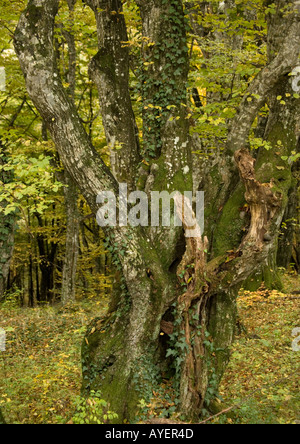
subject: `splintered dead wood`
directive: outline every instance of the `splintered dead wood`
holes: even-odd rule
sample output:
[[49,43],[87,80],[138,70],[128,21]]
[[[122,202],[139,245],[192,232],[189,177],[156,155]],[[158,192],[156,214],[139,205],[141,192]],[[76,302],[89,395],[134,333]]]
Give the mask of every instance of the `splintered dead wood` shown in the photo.
[[[192,305],[195,300],[204,300],[207,295],[211,292],[212,288],[210,277],[219,273],[222,267],[212,268],[207,263],[207,255],[208,241],[206,237],[202,237],[201,229],[198,223],[190,202],[187,197],[178,192],[174,198],[177,215],[182,222],[186,239],[186,250],[181,262],[177,270],[177,275],[181,282],[185,283],[186,290],[178,299],[179,305],[183,307],[186,313]],[[249,246],[253,246],[256,252],[262,251],[266,245],[266,238],[270,243],[274,235],[277,216],[282,204],[282,199],[281,195],[273,190],[274,185],[272,179],[270,183],[261,183],[256,179],[255,172],[255,159],[252,157],[247,149],[243,148],[235,152],[235,161],[241,178],[246,188],[245,198],[249,206],[251,214],[251,221],[249,230],[233,258],[234,259],[241,256],[249,250]],[[243,265],[243,259],[236,267],[235,272]]]
[[202,241],[202,235],[201,230],[190,202],[188,198],[179,193],[177,193],[174,199],[177,214],[183,225],[186,238],[186,251],[178,270],[181,271],[185,269],[188,264],[195,263],[195,274],[203,273],[206,263],[206,253],[208,245],[208,241],[206,237]]
[[[177,271],[177,275],[185,287],[184,293],[178,297],[179,309],[181,312],[182,320],[181,327],[184,332],[185,342],[188,350],[186,354],[182,369],[181,381],[181,385],[187,389],[182,390],[181,402],[184,410],[189,410],[192,405],[199,411],[204,403],[205,383],[204,371],[201,357],[205,354],[204,345],[204,334],[205,330],[204,326],[206,318],[205,314],[207,301],[209,293],[209,285],[206,278],[207,254],[208,242],[207,238],[202,239],[201,229],[194,213],[189,199],[179,193],[174,198],[177,213],[183,225],[186,239],[186,251],[180,264]],[[202,334],[198,336],[194,334],[197,327],[201,328]],[[191,322],[192,318],[199,319],[193,323]]]
[[246,189],[245,198],[250,207],[251,215],[251,224],[248,234],[245,239],[245,242],[254,241],[258,247],[262,245],[266,234],[271,227],[274,217],[281,205],[281,196],[274,193],[272,189],[273,187],[273,183],[261,183],[255,179],[255,160],[250,154],[248,150],[243,148],[237,151],[234,155],[241,179],[245,185]]
[[[178,297],[179,308],[182,318],[181,326],[184,333],[187,348],[187,352],[183,366],[181,382],[186,389],[181,400],[184,407],[202,408],[206,391],[205,376],[206,370],[200,357],[205,355],[204,338],[203,334],[205,330],[207,311],[207,302],[213,290],[212,282],[207,274],[209,269],[206,252],[208,243],[206,238],[202,239],[202,234],[191,205],[187,198],[177,192],[175,199],[176,211],[183,225],[186,239],[186,251],[177,271],[177,276],[185,286],[185,292]],[[272,236],[272,226],[281,207],[281,197],[273,192],[273,183],[260,183],[255,176],[255,161],[246,149],[240,149],[235,154],[235,159],[240,176],[246,188],[245,198],[250,208],[251,214],[251,222],[249,231],[237,251],[239,255],[234,255],[234,258],[241,257],[239,261],[234,264],[232,270],[233,274],[229,277],[228,270],[224,269],[224,276],[218,275],[223,282],[227,275],[228,284],[222,283],[229,288],[235,280],[238,273],[248,275],[249,270],[255,266],[254,262],[248,263],[249,253],[249,246],[252,245],[258,252],[267,251],[265,240],[268,231]],[[223,268],[219,267],[210,271],[214,274],[218,274]],[[194,334],[200,326],[202,333],[200,337]],[[193,236],[189,237],[189,230],[193,230]],[[195,336],[196,340],[193,345],[191,338]]]

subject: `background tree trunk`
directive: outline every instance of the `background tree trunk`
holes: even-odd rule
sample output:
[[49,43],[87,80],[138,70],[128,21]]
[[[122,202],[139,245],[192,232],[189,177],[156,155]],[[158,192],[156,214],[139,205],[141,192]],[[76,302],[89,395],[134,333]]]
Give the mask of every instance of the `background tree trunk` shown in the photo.
[[[56,255],[58,246],[57,243],[52,241],[48,243],[46,236],[42,232],[37,234],[37,242],[39,254],[39,266],[41,274],[40,285],[37,291],[37,298],[39,302],[53,302],[54,298],[53,289],[54,291],[54,282],[55,260]],[[42,218],[39,214],[35,214],[39,226],[42,231],[46,227]]]
[[[300,272],[300,203],[300,184],[298,187],[298,203],[297,212],[296,223],[294,239],[293,246],[294,244],[293,253],[293,257],[292,257],[294,264],[295,262],[296,271]],[[299,185],[300,181],[298,181]]]
[[[292,263],[295,270],[299,273],[300,269],[300,253],[299,249],[300,247],[299,240],[300,242],[299,233],[300,221],[299,217],[300,199],[299,193],[300,187],[299,167],[300,165],[299,161],[293,166],[293,181],[289,196],[289,201],[284,216],[279,239],[277,262],[278,266],[289,270]],[[298,153],[300,146],[298,141],[298,143]]]
[[[0,264],[0,300],[3,298],[4,294],[7,289],[10,266],[11,261],[13,253],[14,244],[15,222],[15,215],[11,213],[6,216],[1,210],[0,217],[0,249],[1,253]],[[5,184],[12,180],[11,174],[10,172],[0,171],[0,181]],[[0,151],[3,155],[0,159],[0,165],[3,166],[5,165],[5,150],[0,139]],[[0,204],[3,211],[7,204],[4,199]]]
[[66,211],[67,220],[66,235],[66,249],[64,258],[62,282],[61,299],[63,305],[74,302],[75,301],[76,279],[77,264],[79,251],[79,215],[77,199],[78,200],[77,186],[76,186],[67,172],[65,172],[64,175],[64,191]]

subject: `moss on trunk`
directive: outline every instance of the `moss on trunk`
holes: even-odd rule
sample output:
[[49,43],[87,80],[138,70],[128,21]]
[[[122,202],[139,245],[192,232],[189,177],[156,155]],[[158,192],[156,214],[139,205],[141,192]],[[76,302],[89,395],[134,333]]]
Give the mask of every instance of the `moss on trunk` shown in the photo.
[[84,395],[88,395],[91,390],[100,391],[103,398],[109,403],[111,411],[118,413],[118,418],[116,422],[122,423],[124,419],[133,420],[137,414],[138,396],[132,385],[133,376],[128,354],[126,340],[126,334],[128,326],[128,318],[124,320],[124,316],[118,316],[116,313],[105,318],[96,319],[90,324],[82,346],[83,382],[82,390]]
[[239,287],[237,287],[226,291],[221,291],[210,299],[209,312],[208,330],[211,335],[213,351],[211,352],[210,359],[211,364],[210,373],[210,378],[208,384],[215,388],[216,393],[230,357],[230,349],[234,338],[236,325],[237,313],[237,308],[236,301]]
[[[90,390],[101,390],[102,397],[110,404],[110,409],[118,415],[117,423],[121,423],[125,420],[134,421],[139,413],[139,401],[146,398],[149,402],[154,387],[161,381],[159,366],[161,357],[159,341],[161,320],[166,310],[166,306],[162,303],[163,295],[154,282],[149,299],[147,289],[139,288],[140,301],[134,302],[128,291],[124,290],[122,294],[118,293],[119,301],[114,304],[115,310],[102,318],[95,319],[89,327],[82,346],[83,384],[82,388],[83,394],[88,394]],[[114,309],[111,305],[110,310]]]

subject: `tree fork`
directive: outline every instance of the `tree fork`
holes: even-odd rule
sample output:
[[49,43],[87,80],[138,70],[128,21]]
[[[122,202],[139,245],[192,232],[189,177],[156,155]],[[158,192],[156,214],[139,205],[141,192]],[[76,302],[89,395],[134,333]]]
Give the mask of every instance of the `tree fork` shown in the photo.
[[[119,421],[125,419],[134,420],[141,391],[145,390],[150,368],[157,375],[159,356],[159,335],[166,313],[179,295],[179,312],[185,337],[185,351],[180,376],[181,407],[187,416],[199,416],[204,405],[208,403],[207,394],[214,394],[228,358],[235,327],[235,303],[238,290],[244,281],[258,265],[266,262],[272,243],[262,241],[264,230],[277,229],[285,201],[280,199],[281,188],[275,190],[270,176],[266,188],[259,176],[261,168],[255,167],[248,152],[243,150],[253,122],[266,97],[280,78],[290,72],[298,60],[300,37],[299,23],[295,17],[292,22],[286,39],[279,54],[250,85],[235,119],[228,143],[228,148],[221,163],[221,176],[228,176],[222,190],[210,195],[212,203],[219,202],[219,193],[224,206],[230,199],[231,178],[237,183],[237,166],[252,213],[250,232],[229,252],[221,248],[218,256],[207,262],[205,256],[205,241],[200,235],[190,242],[187,238],[186,253],[182,259],[178,277],[172,269],[172,263],[178,258],[175,239],[165,229],[151,230],[120,228],[104,230],[116,254],[123,287],[117,310],[91,323],[84,341],[83,358],[84,389],[88,392],[92,388],[100,389],[115,411],[119,414]],[[116,179],[94,149],[60,80],[53,49],[53,28],[59,0],[30,0],[27,8],[22,15],[15,36],[15,44],[30,96],[46,122],[64,165],[82,192],[94,213],[98,210],[95,197],[103,190],[119,192]],[[179,105],[173,97],[177,105],[176,111],[167,110],[159,126],[159,133],[145,135],[160,141],[159,148],[155,145],[149,176],[147,180],[148,190],[178,188],[181,193],[190,188],[192,181],[190,147],[184,99]],[[144,36],[150,38],[154,31],[154,44],[166,40],[163,28],[159,27],[162,9],[169,6],[165,0],[149,1],[139,0]],[[186,96],[186,66],[177,72],[178,62],[175,58],[164,75],[175,84],[175,93],[180,87]],[[173,0],[172,4],[181,26],[181,41],[170,33],[168,43],[175,43],[186,61],[186,43],[183,30],[182,2]],[[163,63],[165,54],[158,46],[149,52],[150,58],[155,53]],[[180,296],[177,276],[187,289]],[[262,95],[250,105],[247,99],[253,94]],[[173,16],[168,7],[167,17],[171,22]],[[266,200],[271,206],[270,215],[266,209]],[[254,233],[259,234],[258,243],[254,237]],[[149,111],[144,118],[146,123],[149,118]],[[223,216],[218,216],[216,220],[217,225]],[[240,208],[235,200],[234,209]],[[258,191],[257,199],[253,190]],[[261,227],[262,219],[266,225]]]

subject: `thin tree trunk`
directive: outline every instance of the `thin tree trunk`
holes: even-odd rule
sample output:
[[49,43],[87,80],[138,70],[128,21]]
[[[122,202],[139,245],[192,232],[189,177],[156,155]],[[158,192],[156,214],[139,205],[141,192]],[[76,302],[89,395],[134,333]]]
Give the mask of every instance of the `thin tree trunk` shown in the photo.
[[10,265],[13,253],[14,243],[15,220],[14,216],[10,215],[6,216],[0,214],[0,250],[1,254],[0,265],[0,300],[2,299],[6,290],[7,290]]
[[[41,274],[39,292],[37,295],[38,301],[43,302],[53,302],[54,275],[55,268],[54,265],[55,257],[57,253],[57,243],[51,242],[49,245],[43,233],[38,233],[37,238],[37,242],[39,253],[39,266]],[[42,219],[40,215],[36,214],[36,216],[40,228],[44,228],[44,224]]]
[[[0,300],[3,298],[4,294],[7,289],[10,266],[11,261],[13,253],[14,244],[15,222],[15,215],[11,214],[5,215],[4,211],[7,204],[5,200],[0,203],[1,207],[0,218],[0,250],[1,254],[0,263]],[[0,181],[6,184],[12,180],[11,174],[1,170],[0,175]],[[0,151],[4,156],[0,157],[0,165],[3,166],[5,162],[5,149],[0,139]]]
[[65,183],[64,191],[66,212],[66,221],[67,225],[66,232],[66,250],[64,258],[61,295],[61,300],[63,305],[74,302],[75,301],[76,279],[77,264],[79,249],[79,215],[77,203],[78,195],[76,186],[67,172],[63,173],[65,178],[64,184]]

